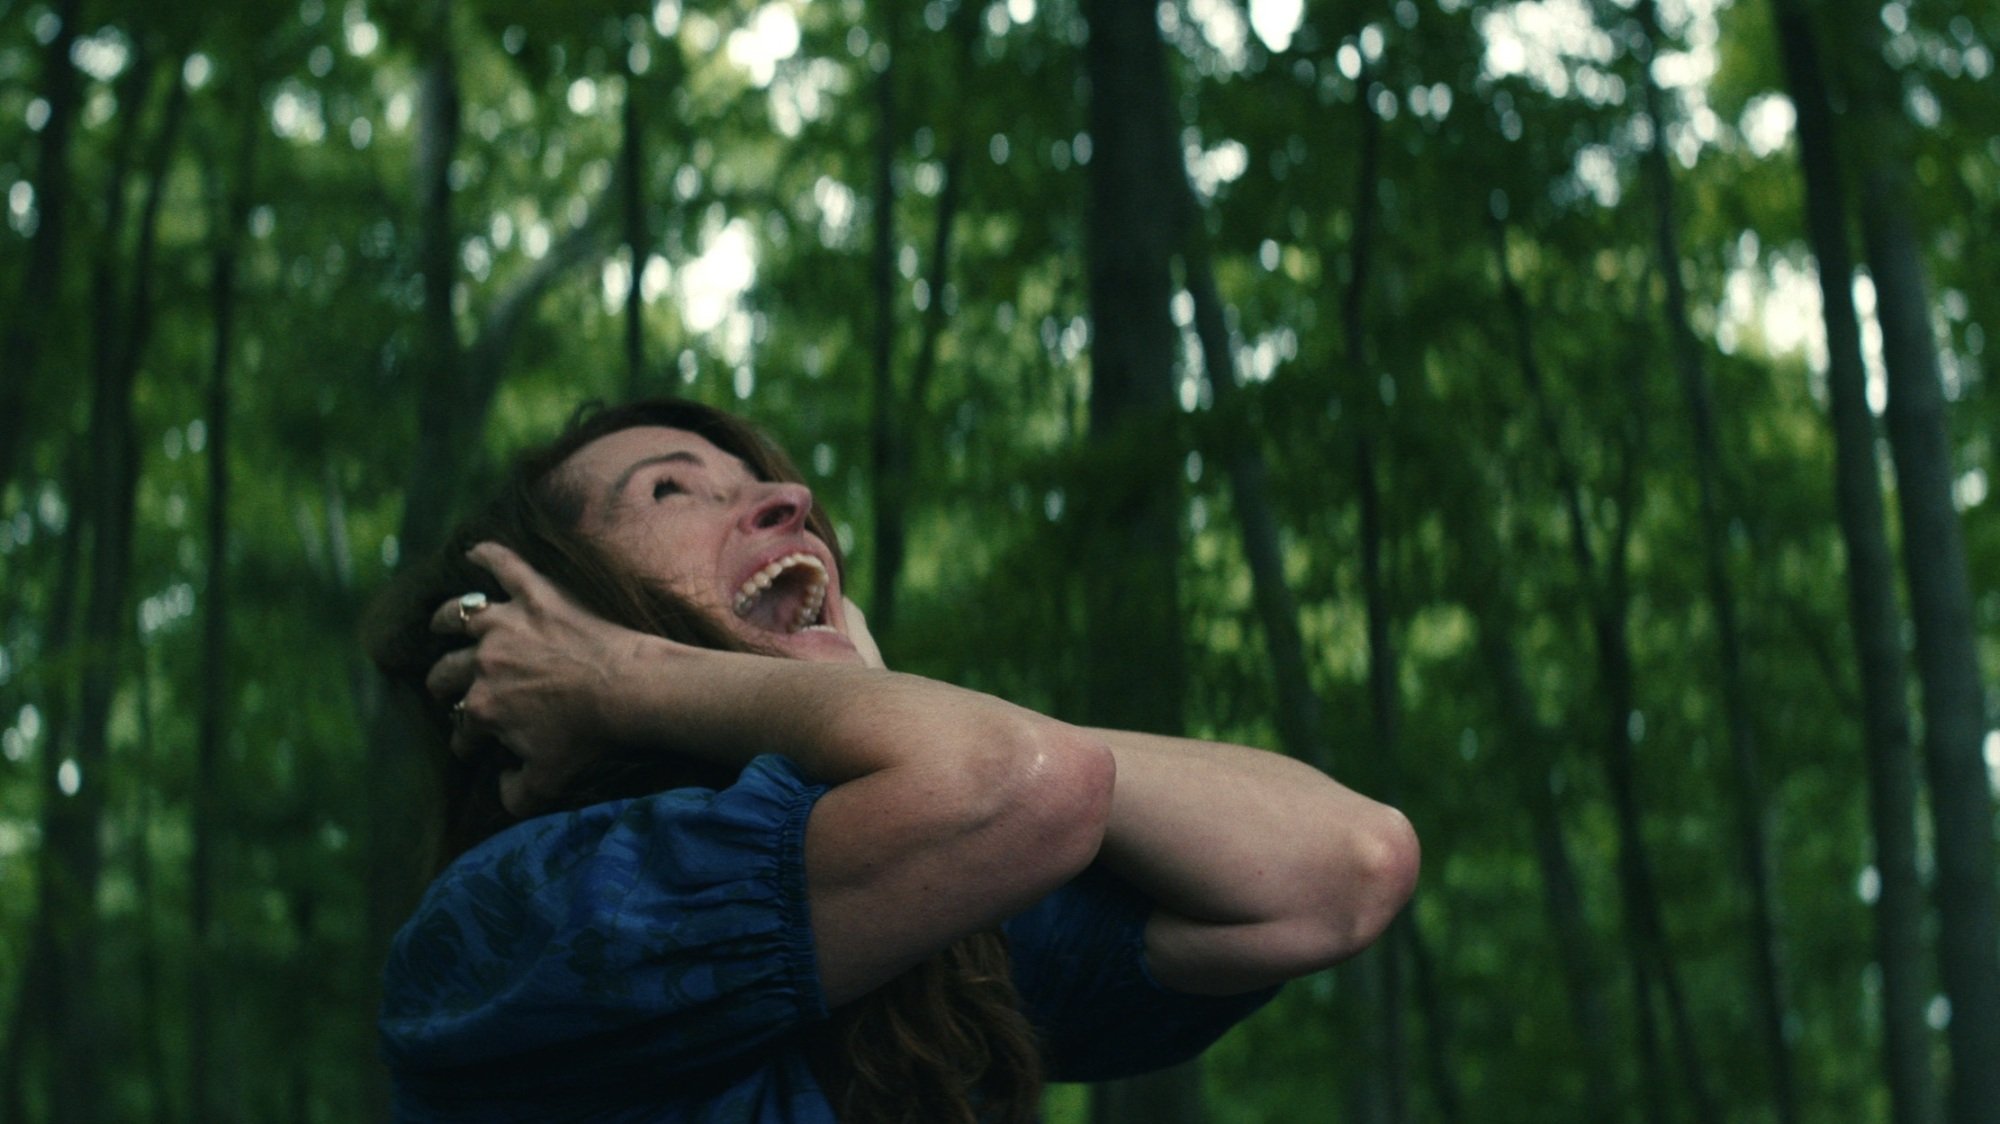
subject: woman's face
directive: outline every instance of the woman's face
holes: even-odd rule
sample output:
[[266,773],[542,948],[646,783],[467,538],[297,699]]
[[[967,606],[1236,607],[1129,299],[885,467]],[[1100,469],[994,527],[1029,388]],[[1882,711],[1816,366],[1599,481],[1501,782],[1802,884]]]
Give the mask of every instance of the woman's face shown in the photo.
[[813,501],[805,485],[760,481],[746,464],[695,433],[667,427],[633,427],[602,436],[568,457],[563,469],[584,497],[582,529],[637,574],[661,581],[756,649],[808,660],[861,662],[862,656],[848,636],[840,583],[829,548],[805,526]]

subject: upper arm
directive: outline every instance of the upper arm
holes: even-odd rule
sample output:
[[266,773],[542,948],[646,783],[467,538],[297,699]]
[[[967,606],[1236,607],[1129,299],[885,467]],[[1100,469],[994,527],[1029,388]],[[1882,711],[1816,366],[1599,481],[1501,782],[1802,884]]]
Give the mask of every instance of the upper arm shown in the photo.
[[471,1072],[542,1087],[561,1076],[556,1061],[584,1051],[596,1073],[618,1064],[667,1075],[717,1065],[753,1052],[788,1031],[824,1016],[826,1009],[816,977],[804,886],[804,825],[820,791],[779,758],[764,758],[745,769],[742,781],[720,792],[682,790],[540,818],[514,827],[463,856],[439,878],[396,939],[385,973],[381,1027],[385,1054],[400,1077]]
[[981,748],[882,770],[835,786],[822,797],[807,823],[805,843],[808,897],[822,985],[830,1007],[855,999],[966,934],[996,925],[1064,883],[1090,862],[1101,840],[1112,792],[1115,764],[1101,742],[1074,728],[1022,712],[1018,718],[987,724]]

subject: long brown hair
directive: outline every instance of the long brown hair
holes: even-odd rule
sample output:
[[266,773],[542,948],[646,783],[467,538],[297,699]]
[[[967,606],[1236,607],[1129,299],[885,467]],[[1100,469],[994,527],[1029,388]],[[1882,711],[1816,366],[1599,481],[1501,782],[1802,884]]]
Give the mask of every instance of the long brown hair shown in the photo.
[[[481,540],[505,544],[590,611],[612,622],[702,647],[742,650],[732,633],[665,588],[621,568],[580,528],[583,498],[563,469],[571,454],[603,436],[632,427],[661,426],[692,432],[740,459],[761,480],[803,482],[781,448],[745,421],[699,403],[662,397],[614,407],[585,406],[553,441],[520,455],[496,499],[455,528],[438,552],[410,567],[378,597],[365,628],[368,651],[412,713],[439,779],[435,869],[516,821],[500,802],[498,781],[511,759],[495,744],[462,759],[451,752],[449,706],[430,697],[423,684],[432,663],[464,640],[431,632],[428,618],[445,599],[473,589],[504,599],[492,576],[464,557]],[[1013,985],[1005,940],[997,930],[965,937],[861,999],[838,1009],[813,1035],[813,1068],[842,1124],[1029,1124],[1036,1118],[1042,1081],[1040,1055]],[[565,790],[558,807],[567,808],[691,785],[722,787],[735,779],[730,771],[675,754],[610,751],[584,770]],[[838,541],[817,500],[806,522],[840,561]]]

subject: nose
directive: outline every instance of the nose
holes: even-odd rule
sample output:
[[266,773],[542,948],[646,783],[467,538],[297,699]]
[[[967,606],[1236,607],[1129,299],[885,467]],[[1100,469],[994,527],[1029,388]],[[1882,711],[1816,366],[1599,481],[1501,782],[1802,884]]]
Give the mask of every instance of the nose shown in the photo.
[[802,528],[812,508],[813,501],[810,490],[802,484],[787,482],[759,484],[759,491],[743,517],[741,525],[743,530],[753,532],[793,532]]

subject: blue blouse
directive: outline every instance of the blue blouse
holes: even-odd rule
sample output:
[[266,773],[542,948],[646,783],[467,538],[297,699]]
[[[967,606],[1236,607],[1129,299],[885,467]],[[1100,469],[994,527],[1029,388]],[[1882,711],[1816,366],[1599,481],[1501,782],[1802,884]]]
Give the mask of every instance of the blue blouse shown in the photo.
[[[824,786],[811,783],[784,757],[756,759],[728,789],[681,789],[534,819],[496,835],[461,857],[436,880],[394,942],[385,976],[381,1029],[400,1120],[489,1122],[566,1120],[770,1124],[833,1124],[832,1112],[808,1068],[804,1031],[827,1016],[807,910],[803,853],[805,821]],[[1194,1056],[1274,992],[1211,999],[1167,991],[1145,969],[1142,936],[1149,903],[1109,874],[1095,868],[1004,925],[1026,1014],[1040,1032],[1052,1080],[1099,1080],[1159,1068]]]

